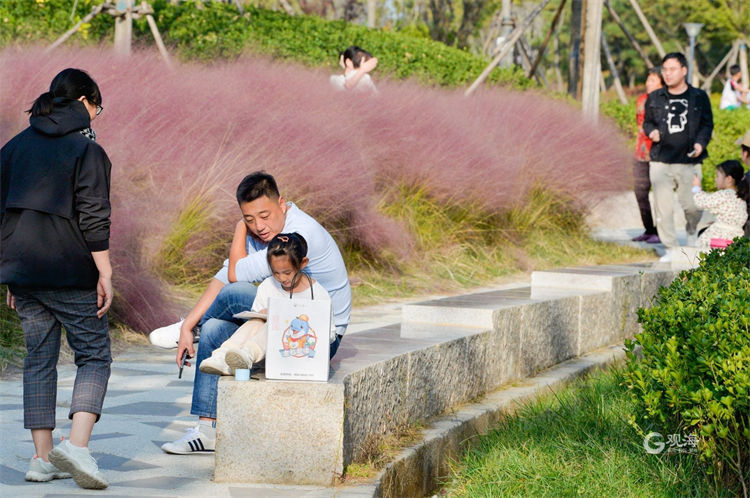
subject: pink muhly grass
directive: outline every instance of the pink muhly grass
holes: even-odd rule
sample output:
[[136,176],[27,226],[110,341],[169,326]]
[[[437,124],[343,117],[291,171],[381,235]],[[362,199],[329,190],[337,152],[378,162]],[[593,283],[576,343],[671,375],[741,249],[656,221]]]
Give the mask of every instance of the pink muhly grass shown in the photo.
[[378,81],[379,96],[335,92],[322,72],[250,58],[207,66],[183,63],[170,72],[154,53],[138,53],[128,60],[114,58],[109,51],[89,49],[60,50],[44,55],[40,49],[6,49],[0,53],[0,127],[2,144],[28,124],[23,112],[47,88],[53,76],[64,67],[86,68],[101,86],[105,111],[94,123],[100,142],[112,159],[113,260],[131,284],[120,278],[117,288],[130,308],[128,322],[145,330],[164,321],[157,313],[173,315],[162,299],[161,284],[152,269],[161,264],[153,258],[181,209],[194,197],[208,194],[215,206],[215,230],[226,233],[227,244],[239,214],[234,197],[235,187],[246,174],[262,169],[276,176],[283,195],[317,219],[333,234],[339,244],[356,244],[376,254],[384,249],[406,257],[413,242],[400,223],[381,214],[376,207],[384,192],[399,185],[418,186],[440,202],[472,205],[493,213],[521,205],[532,187],[539,184],[579,199],[597,192],[629,188],[629,151],[611,123],[586,124],[575,106],[534,93],[487,89],[466,100],[460,90],[425,88],[411,82]]

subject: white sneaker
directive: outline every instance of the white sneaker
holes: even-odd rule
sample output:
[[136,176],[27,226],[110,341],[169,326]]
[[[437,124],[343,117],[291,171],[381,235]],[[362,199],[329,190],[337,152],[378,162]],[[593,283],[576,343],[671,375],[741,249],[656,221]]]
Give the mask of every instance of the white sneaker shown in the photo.
[[225,362],[232,370],[241,369],[251,369],[254,362],[252,357],[249,352],[239,348],[228,348],[225,357]]
[[209,357],[202,360],[199,366],[199,370],[203,373],[208,374],[224,376],[229,376],[235,374],[231,368],[227,363],[225,359],[225,349],[216,349]]
[[67,440],[65,440],[49,452],[49,460],[54,466],[63,471],[71,474],[75,482],[81,487],[87,489],[104,489],[108,487],[108,482],[98,468],[96,461],[90,454],[88,448],[83,448],[74,446]]
[[177,347],[180,335],[181,326],[184,321],[184,319],[176,323],[162,327],[156,329],[149,334],[149,339],[152,344],[156,346],[169,349]]
[[666,263],[671,263],[672,261],[672,255],[670,251],[667,251],[664,255],[659,258],[659,262]]
[[38,482],[47,482],[53,479],[59,479],[72,478],[71,474],[60,470],[54,465],[39,458],[36,455],[31,459],[29,469],[25,476],[25,481]]
[[187,429],[185,435],[181,438],[173,442],[164,443],[161,448],[164,452],[172,454],[179,454],[183,455],[199,453],[213,453],[215,450],[215,439],[203,433],[200,429],[200,425]]

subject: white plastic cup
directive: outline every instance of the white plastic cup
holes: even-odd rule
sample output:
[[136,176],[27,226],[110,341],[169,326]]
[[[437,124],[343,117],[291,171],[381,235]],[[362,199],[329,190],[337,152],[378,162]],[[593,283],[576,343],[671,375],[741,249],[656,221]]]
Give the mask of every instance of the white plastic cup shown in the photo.
[[238,381],[249,381],[250,377],[250,370],[248,369],[236,369],[235,372],[235,380]]

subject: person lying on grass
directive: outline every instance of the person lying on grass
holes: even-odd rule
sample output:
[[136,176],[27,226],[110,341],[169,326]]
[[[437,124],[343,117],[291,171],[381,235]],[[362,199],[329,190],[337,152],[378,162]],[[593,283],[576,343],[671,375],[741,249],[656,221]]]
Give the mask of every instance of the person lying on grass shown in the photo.
[[[176,362],[180,363],[184,352],[191,357],[195,356],[193,328],[200,327],[198,355],[194,363],[198,365],[235,332],[245,321],[233,318],[234,314],[251,309],[258,289],[255,284],[272,275],[267,260],[267,245],[279,233],[299,233],[307,241],[309,262],[306,269],[309,275],[320,283],[331,297],[337,340],[341,341],[349,323],[351,307],[351,291],[347,271],[339,249],[330,234],[315,220],[281,196],[274,178],[261,170],[246,176],[238,186],[237,199],[243,217],[236,225],[229,256],[197,303],[183,321],[154,331],[150,334],[151,343],[165,347],[177,347]],[[166,443],[161,447],[166,453],[189,454],[214,451],[215,437],[216,402],[219,376],[207,374],[197,370],[194,379],[191,413],[199,417],[199,424],[175,442]]]

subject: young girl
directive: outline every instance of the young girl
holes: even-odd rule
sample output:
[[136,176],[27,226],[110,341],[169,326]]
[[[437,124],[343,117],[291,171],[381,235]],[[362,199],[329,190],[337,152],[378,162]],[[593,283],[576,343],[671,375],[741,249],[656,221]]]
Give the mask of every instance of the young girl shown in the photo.
[[696,175],[693,181],[694,202],[699,209],[708,210],[716,217],[716,221],[709,226],[698,238],[698,247],[703,253],[711,250],[711,239],[720,239],[731,240],[736,237],[744,235],[743,227],[748,217],[748,188],[747,183],[743,181],[743,168],[740,162],[736,160],[728,160],[717,165],[715,180],[717,191],[713,193],[701,192],[700,181]]
[[[267,250],[267,259],[272,275],[264,280],[259,286],[251,311],[266,314],[269,297],[289,298],[291,290],[293,298],[321,299],[330,301],[330,297],[326,290],[316,281],[305,276],[301,271],[308,265],[307,244],[304,238],[297,233],[282,233],[275,236],[269,243]],[[199,366],[200,372],[217,375],[232,375],[235,369],[248,368],[265,358],[266,348],[266,321],[255,318],[249,320],[207,358],[203,360]],[[337,345],[337,336],[331,332],[331,357],[335,352]]]
[[351,46],[339,54],[339,64],[344,70],[344,75],[334,75],[330,77],[331,84],[336,88],[340,90],[347,90],[368,91],[376,94],[377,90],[369,74],[376,68],[378,61],[373,55],[357,46]]

